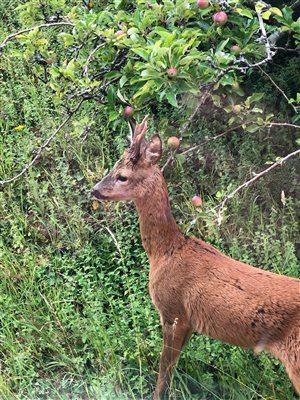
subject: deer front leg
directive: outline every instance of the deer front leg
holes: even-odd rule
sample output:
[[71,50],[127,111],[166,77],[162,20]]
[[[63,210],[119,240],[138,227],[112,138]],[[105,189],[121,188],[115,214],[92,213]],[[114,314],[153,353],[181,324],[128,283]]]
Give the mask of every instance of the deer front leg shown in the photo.
[[164,321],[162,326],[163,332],[163,347],[160,359],[159,374],[153,398],[154,400],[158,400],[162,398],[169,384],[172,370],[172,368],[178,357],[184,344],[187,342],[192,332],[189,326],[185,324],[180,323],[179,319],[175,318],[174,322],[172,323]]

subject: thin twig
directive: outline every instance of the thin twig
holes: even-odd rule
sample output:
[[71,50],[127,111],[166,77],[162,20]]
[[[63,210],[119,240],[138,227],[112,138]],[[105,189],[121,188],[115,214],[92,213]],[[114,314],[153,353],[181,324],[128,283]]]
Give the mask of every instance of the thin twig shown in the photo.
[[[181,155],[185,155],[189,153],[199,149],[204,145],[211,141],[213,141],[219,138],[224,136],[229,133],[235,130],[240,128],[244,125],[250,124],[250,121],[249,123],[244,123],[231,128],[213,137],[211,137],[207,139],[201,143],[190,148],[180,153]],[[252,125],[254,123],[252,122],[251,122]]]
[[15,181],[25,174],[30,168],[38,159],[40,156],[42,152],[51,142],[56,136],[64,127],[69,121],[72,117],[79,109],[83,103],[84,99],[82,99],[74,109],[69,112],[67,117],[59,126],[44,142],[39,148],[36,153],[36,154],[31,161],[27,164],[25,166],[20,173],[9,179],[0,181],[0,186],[3,186],[8,183]]
[[276,88],[283,96],[287,101],[290,106],[292,107],[296,114],[298,113],[298,109],[291,103],[290,103],[289,99],[282,89],[281,89],[271,77],[271,76],[264,71],[259,65],[258,68],[271,82]]
[[298,154],[300,154],[300,149],[297,150],[289,154],[283,158],[281,158],[276,161],[271,165],[270,166],[259,173],[254,175],[254,177],[244,183],[236,188],[236,189],[224,197],[224,198],[220,204],[216,207],[218,210],[218,221],[219,225],[220,225],[223,219],[223,210],[227,201],[244,188],[246,188],[254,182],[272,170],[279,165],[281,165],[290,158]]
[[85,65],[83,71],[83,75],[84,77],[88,76],[88,71],[89,63],[90,63],[93,56],[99,49],[103,48],[106,44],[107,43],[101,43],[93,49],[91,53],[90,53],[88,57]]
[[298,48],[293,49],[291,48],[281,47],[275,46],[271,46],[271,49],[284,51],[289,52],[295,52],[299,54],[300,53],[300,49]]
[[199,150],[204,145],[208,143],[226,135],[231,132],[243,127],[243,125],[256,125],[262,128],[266,127],[269,128],[277,126],[283,126],[290,127],[298,129],[300,129],[300,125],[293,124],[289,123],[276,122],[268,123],[265,125],[260,124],[253,121],[249,121],[231,128],[215,136],[209,138],[199,144],[185,150],[185,151],[178,153],[181,155],[185,155],[192,152]]
[[290,8],[295,9],[297,9],[300,5],[300,0],[295,1],[292,5],[291,3]]
[[267,127],[280,126],[285,126],[294,128],[299,129],[300,129],[300,125],[293,124],[289,123],[275,122],[271,122],[266,125]]
[[29,28],[25,29],[9,35],[4,40],[0,45],[0,52],[6,46],[7,42],[14,39],[19,35],[24,34],[22,33],[27,33],[35,29],[48,28],[48,27],[61,26],[69,26],[74,27],[74,24],[70,22],[64,21],[66,22],[58,22],[43,24]]

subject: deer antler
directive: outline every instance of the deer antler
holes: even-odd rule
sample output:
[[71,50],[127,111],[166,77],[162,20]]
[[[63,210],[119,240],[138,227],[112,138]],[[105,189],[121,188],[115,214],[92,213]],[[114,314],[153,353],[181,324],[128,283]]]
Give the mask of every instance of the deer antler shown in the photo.
[[146,115],[141,123],[136,125],[132,135],[132,143],[130,149],[131,157],[130,157],[133,162],[137,162],[141,152],[140,151],[142,144],[145,144],[144,138],[146,134],[148,126],[148,119],[149,115]]

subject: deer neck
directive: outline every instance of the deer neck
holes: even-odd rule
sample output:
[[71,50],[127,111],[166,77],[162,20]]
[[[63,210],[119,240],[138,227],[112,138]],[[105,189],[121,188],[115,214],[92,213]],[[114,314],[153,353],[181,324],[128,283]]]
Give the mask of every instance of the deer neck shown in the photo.
[[159,167],[155,172],[155,180],[143,197],[135,201],[135,204],[138,212],[141,236],[144,248],[150,258],[157,258],[172,254],[175,248],[179,247],[181,242],[184,240],[184,235],[180,230],[171,212],[170,204],[166,184]]

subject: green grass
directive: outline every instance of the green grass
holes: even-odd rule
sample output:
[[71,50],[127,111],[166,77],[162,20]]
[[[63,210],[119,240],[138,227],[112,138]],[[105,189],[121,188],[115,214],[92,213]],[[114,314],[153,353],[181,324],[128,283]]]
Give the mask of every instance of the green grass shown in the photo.
[[[1,329],[0,343],[2,372],[1,395],[8,398],[29,399],[51,398],[56,399],[79,398],[136,399],[147,398],[153,389],[158,366],[161,338],[158,316],[151,303],[148,293],[148,272],[147,261],[140,244],[136,216],[128,212],[131,207],[109,206],[105,218],[94,231],[90,228],[89,242],[77,249],[55,248],[55,243],[50,246],[37,246],[34,240],[21,243],[16,250],[1,246],[1,271],[0,298],[2,312],[0,317]],[[258,358],[250,352],[195,335],[184,351],[175,372],[171,391],[176,399],[293,399],[293,391],[282,366],[275,360],[264,354]],[[103,211],[100,207],[91,217],[97,221]],[[235,256],[238,248],[237,242],[233,242],[231,252]],[[244,258],[248,256],[246,247],[241,250]],[[277,252],[277,244],[272,251]],[[19,228],[23,220],[19,219]]]

